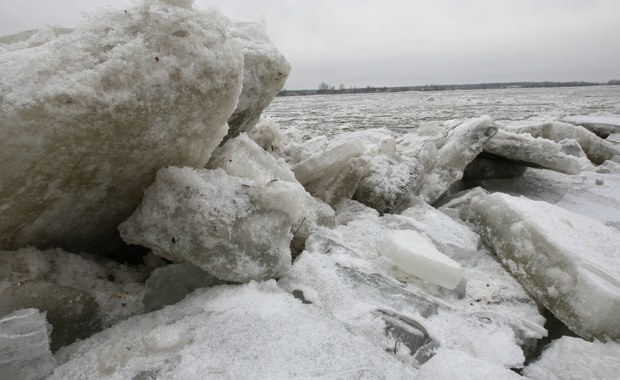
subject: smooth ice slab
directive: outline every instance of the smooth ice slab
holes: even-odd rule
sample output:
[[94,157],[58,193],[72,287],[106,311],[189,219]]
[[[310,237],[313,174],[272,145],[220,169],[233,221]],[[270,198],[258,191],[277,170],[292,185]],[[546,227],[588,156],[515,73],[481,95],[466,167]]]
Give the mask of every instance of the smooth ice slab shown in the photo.
[[500,130],[487,144],[484,148],[484,152],[489,153],[515,161],[536,165],[569,174],[578,174],[581,170],[583,165],[577,157],[570,156],[562,152],[562,145],[553,141],[541,138],[535,138],[527,134],[519,134],[503,130]]
[[620,132],[620,115],[576,115],[563,118],[562,121],[576,125],[580,125],[593,132],[604,139],[611,134]]
[[504,263],[532,295],[572,330],[585,338],[620,338],[620,233],[591,218],[570,212],[548,203],[497,193],[475,199],[472,206],[473,220],[484,239],[493,247]]
[[416,231],[412,230],[391,231],[386,237],[377,243],[377,248],[380,254],[391,259],[397,266],[406,272],[422,279],[449,289],[454,289],[461,281],[463,277],[463,273],[461,267],[458,263],[441,253],[432,242],[430,239]]

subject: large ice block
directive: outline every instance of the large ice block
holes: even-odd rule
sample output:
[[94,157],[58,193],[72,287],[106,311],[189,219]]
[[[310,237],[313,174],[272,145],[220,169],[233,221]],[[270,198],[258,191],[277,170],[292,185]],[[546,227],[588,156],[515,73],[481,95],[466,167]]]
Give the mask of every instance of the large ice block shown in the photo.
[[584,164],[576,157],[570,156],[562,152],[562,145],[553,141],[542,138],[535,138],[527,134],[520,134],[504,130],[500,130],[484,147],[484,152],[522,163],[543,167],[569,174],[578,174],[581,170]]
[[260,22],[237,22],[233,24],[232,33],[233,39],[241,45],[244,65],[242,90],[235,110],[228,120],[229,130],[227,137],[236,137],[239,133],[249,131],[257,124],[263,111],[271,102],[278,92],[282,89],[290,71],[291,67],[284,57],[271,43],[267,35],[265,24]]
[[173,261],[189,261],[220,279],[241,282],[252,280],[262,280],[283,274],[290,266],[291,255],[289,246],[293,236],[291,230],[293,223],[299,216],[298,205],[303,203],[304,197],[290,183],[283,181],[261,183],[228,175],[221,169],[212,170],[170,167],[159,171],[155,182],[146,192],[142,203],[132,216],[119,226],[120,234],[128,243],[143,245],[152,249],[154,253]]
[[397,266],[406,272],[422,279],[449,289],[454,289],[460,283],[463,278],[463,272],[460,265],[456,262],[440,252],[429,238],[414,230],[400,230],[390,232],[386,237],[377,243],[377,248],[380,254],[391,259]]
[[231,34],[231,22],[216,11],[195,11],[188,1],[145,1],[121,10],[102,10],[91,15],[73,31],[59,33],[41,46],[30,40],[9,44],[0,55],[1,98],[0,117],[0,205],[0,249],[17,249],[25,246],[60,247],[74,251],[114,251],[121,243],[116,227],[139,205],[143,192],[153,181],[158,170],[169,165],[202,167],[227,133],[226,121],[233,112],[240,94],[244,67],[241,47]]
[[101,378],[124,379],[192,379],[215,378],[252,379],[328,378],[371,378],[412,379],[416,371],[383,350],[356,336],[341,323],[314,305],[307,305],[280,289],[274,281],[230,286],[221,286],[197,292],[180,303],[155,312],[135,317],[74,345],[56,354],[59,365],[49,379],[82,379]]
[[504,263],[534,297],[543,304],[572,330],[585,338],[620,338],[620,233],[591,218],[570,212],[548,203],[510,196],[505,194],[496,193],[474,199],[472,207],[473,220],[484,239],[493,247]]

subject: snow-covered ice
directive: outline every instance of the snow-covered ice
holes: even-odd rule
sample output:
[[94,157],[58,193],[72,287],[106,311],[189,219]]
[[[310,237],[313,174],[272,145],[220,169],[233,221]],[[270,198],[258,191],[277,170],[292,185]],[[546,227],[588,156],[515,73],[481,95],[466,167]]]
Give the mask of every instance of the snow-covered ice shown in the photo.
[[562,120],[568,123],[582,126],[586,128],[604,139],[611,134],[620,132],[620,115],[615,114],[613,115],[579,115],[564,117]]
[[409,379],[415,377],[415,370],[383,350],[352,334],[339,322],[314,305],[307,305],[280,289],[273,281],[262,283],[250,283],[245,285],[223,286],[198,291],[180,303],[155,312],[132,318],[94,336],[61,350],[56,356],[59,365],[49,379],[86,378],[125,379],[140,378],[216,379],[287,378],[311,378],[374,379],[378,378]]
[[537,300],[543,304],[559,319],[574,331],[585,338],[612,339],[620,338],[620,240],[618,232],[594,219],[573,213],[548,203],[498,193],[475,198],[472,209],[475,215],[472,220],[485,240],[497,253],[503,262]]
[[523,374],[531,379],[550,380],[568,380],[589,379],[610,380],[617,379],[620,372],[620,344],[613,342],[604,343],[597,341],[590,342],[577,338],[564,336],[550,344],[539,359],[525,368]]
[[25,246],[60,247],[73,251],[111,251],[121,243],[116,226],[131,214],[160,168],[170,165],[202,167],[227,133],[226,121],[233,112],[240,94],[244,69],[242,49],[232,34],[230,21],[216,11],[200,11],[159,1],[148,1],[125,10],[102,10],[88,17],[70,33],[59,33],[47,43],[30,48],[27,43],[8,46],[0,55],[1,88],[0,133],[3,144],[0,150],[0,205],[0,249],[15,249]]
[[303,194],[283,181],[261,183],[228,175],[221,169],[212,170],[170,167],[159,171],[155,182],[145,193],[143,201],[133,215],[118,227],[125,242],[149,247],[154,253],[170,260],[179,262],[188,261],[202,268],[214,276],[224,280],[244,282],[251,280],[264,280],[287,272],[291,261],[290,243],[293,237],[291,230],[293,223],[298,217],[298,205],[304,202]]
[[511,160],[531,165],[535,165],[546,168],[569,174],[578,174],[584,165],[577,157],[572,156],[565,154],[562,150],[562,145],[551,140],[540,138],[535,138],[527,134],[520,134],[501,129],[488,143],[484,148],[485,152]]
[[[607,114],[617,102],[620,86],[561,89],[422,92],[279,98],[265,110],[284,83],[291,67],[268,39],[264,22],[231,22],[215,10],[196,10],[192,0],[144,0],[129,9],[98,11],[73,30],[54,26],[0,38],[0,99],[0,250],[0,282],[0,378],[73,378],[131,379],[206,378],[472,379],[521,378],[520,373],[535,378],[605,378],[617,373],[620,303],[620,149],[599,135],[618,127]],[[576,333],[605,342],[568,338]],[[96,254],[112,252],[117,262]],[[569,117],[586,112],[598,112],[593,116]]]

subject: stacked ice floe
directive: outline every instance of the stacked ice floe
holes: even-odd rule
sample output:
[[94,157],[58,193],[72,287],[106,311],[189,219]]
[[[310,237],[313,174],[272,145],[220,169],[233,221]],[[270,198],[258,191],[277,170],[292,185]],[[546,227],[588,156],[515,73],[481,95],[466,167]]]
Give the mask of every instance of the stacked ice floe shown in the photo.
[[[565,367],[566,355],[577,346],[587,369],[558,376],[605,376],[618,372],[617,354],[620,335],[620,167],[617,147],[578,126],[557,122],[535,125],[498,126],[488,117],[421,127],[404,137],[382,128],[302,141],[295,129],[284,131],[269,121],[258,122],[262,112],[285,82],[290,66],[269,42],[261,25],[231,22],[217,12],[194,10],[190,1],[149,1],[128,10],[99,12],[75,30],[48,29],[0,38],[0,136],[0,369],[10,378],[99,378],[128,379],[201,378],[518,378],[521,368],[527,376],[550,377]],[[563,338],[553,343],[537,362],[527,365],[547,335],[543,306],[582,338]],[[151,252],[144,257],[121,242],[146,247]]]

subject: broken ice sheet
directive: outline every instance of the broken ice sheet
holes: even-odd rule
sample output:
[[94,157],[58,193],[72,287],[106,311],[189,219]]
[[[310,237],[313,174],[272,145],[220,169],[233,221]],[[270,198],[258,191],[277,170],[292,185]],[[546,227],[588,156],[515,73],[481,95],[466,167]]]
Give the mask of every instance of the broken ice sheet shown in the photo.
[[496,193],[474,199],[472,207],[473,215],[471,219],[487,242],[497,253],[504,263],[532,295],[573,331],[585,338],[620,338],[620,281],[620,234],[594,219],[567,211],[549,203],[514,197],[504,194]]
[[[304,299],[329,311],[337,319],[350,326],[352,330],[384,349],[394,350],[397,337],[385,333],[389,326],[388,321],[377,314],[377,310],[392,310],[417,322],[424,327],[435,344],[465,351],[474,356],[508,367],[519,367],[523,365],[524,351],[529,351],[536,341],[546,335],[544,321],[535,302],[530,298],[519,283],[487,252],[481,249],[456,258],[461,262],[467,283],[463,299],[456,297],[454,293],[437,291],[432,284],[416,279],[386,265],[376,250],[375,244],[392,230],[417,228],[412,218],[391,215],[379,217],[372,213],[356,212],[359,217],[333,229],[320,229],[309,237],[306,249],[295,262],[291,272],[278,282],[285,290],[303,294]],[[502,344],[494,345],[495,350],[481,349],[494,343],[494,332],[502,333]],[[442,220],[431,215],[416,223],[418,227],[425,220]],[[449,247],[447,243],[457,241],[449,238],[443,241],[443,247]],[[450,220],[461,228],[467,227]]]
[[435,284],[450,289],[454,289],[461,282],[463,275],[461,267],[458,263],[446,256],[438,250],[430,239],[414,230],[400,230],[391,232],[377,243],[377,248],[380,254],[390,259],[400,268],[406,272]]
[[526,367],[522,373],[532,379],[550,380],[610,379],[617,379],[620,372],[620,344],[615,342],[604,343],[597,341],[589,342],[579,338],[565,336],[552,342],[543,352],[540,358]]
[[0,218],[0,249],[14,249],[31,245],[42,247],[62,247],[73,251],[110,252],[122,244],[116,228],[139,205],[144,189],[151,184],[158,169],[170,165],[202,167],[227,133],[226,121],[236,106],[241,88],[244,64],[241,46],[231,37],[229,20],[214,10],[198,11],[191,9],[190,1],[139,1],[136,6],[118,10],[104,9],[87,16],[77,28],[68,33],[60,33],[50,42],[34,47],[23,44],[0,54],[1,87],[0,130],[2,145],[0,152],[0,202],[3,208]]
[[347,379],[370,378],[410,379],[415,377],[415,370],[405,365],[388,353],[349,332],[344,325],[314,305],[304,304],[279,288],[273,280],[262,283],[221,286],[196,292],[178,304],[147,314],[131,318],[85,340],[68,347],[57,354],[59,365],[49,379],[92,378],[125,379],[142,378],[152,375],[158,378],[194,379],[203,378],[229,379],[272,378],[340,378]]
[[[213,170],[169,167],[158,172],[155,183],[146,191],[141,206],[118,228],[125,242],[147,246],[156,254],[176,262],[189,261],[221,279],[238,282],[268,279],[285,273],[290,267],[291,255],[289,246],[293,236],[290,230],[298,212],[297,205],[303,202],[303,195],[282,181],[264,184],[228,175],[221,169]],[[278,195],[278,202],[274,202],[274,194]]]
[[533,200],[542,200],[578,214],[585,215],[598,220],[606,225],[620,230],[620,183],[620,171],[615,172],[617,164],[609,161],[605,164],[600,166],[596,172],[584,171],[577,175],[572,176],[550,170],[529,168],[522,177],[515,179],[489,179],[481,182],[481,186],[492,192],[503,192],[514,196],[522,195]]

